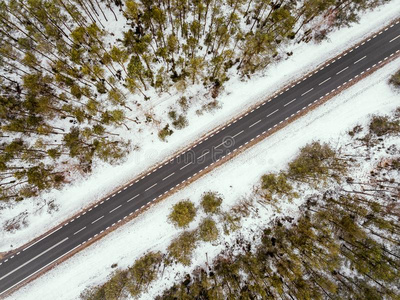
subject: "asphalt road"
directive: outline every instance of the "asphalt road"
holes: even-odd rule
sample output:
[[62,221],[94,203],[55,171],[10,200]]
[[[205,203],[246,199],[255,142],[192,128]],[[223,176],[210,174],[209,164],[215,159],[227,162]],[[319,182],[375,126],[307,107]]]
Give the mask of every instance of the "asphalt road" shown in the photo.
[[398,21],[396,25],[387,28],[358,47],[351,49],[344,55],[330,64],[315,71],[312,75],[297,83],[271,100],[267,101],[249,113],[234,121],[221,130],[210,136],[186,152],[165,163],[154,171],[138,180],[130,186],[90,209],[66,224],[61,224],[57,230],[12,256],[0,261],[0,296],[20,283],[29,278],[53,262],[61,258],[84,243],[116,224],[142,207],[213,164],[226,155],[236,150],[282,122],[294,116],[302,110],[348,82],[356,78],[400,51],[400,25]]

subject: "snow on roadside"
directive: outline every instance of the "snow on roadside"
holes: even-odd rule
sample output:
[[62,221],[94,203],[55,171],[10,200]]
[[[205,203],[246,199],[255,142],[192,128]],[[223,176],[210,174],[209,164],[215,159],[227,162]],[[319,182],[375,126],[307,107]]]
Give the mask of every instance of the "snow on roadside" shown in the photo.
[[[27,226],[13,232],[8,232],[1,228],[0,235],[0,251],[8,251],[22,245],[37,236],[56,226],[63,220],[72,216],[80,210],[108,194],[116,188],[167,157],[172,155],[179,149],[196,140],[211,129],[225,122],[233,116],[238,114],[256,102],[292,80],[313,69],[327,59],[336,55],[400,15],[400,0],[392,0],[391,2],[363,15],[359,24],[355,24],[350,28],[344,28],[333,32],[328,36],[328,40],[318,44],[312,43],[292,46],[288,51],[293,51],[294,55],[285,60],[270,66],[264,75],[252,78],[248,83],[235,80],[228,82],[224,92],[219,100],[223,108],[201,116],[195,115],[195,109],[188,114],[189,126],[171,136],[166,143],[161,141],[154,135],[148,131],[148,139],[139,141],[141,150],[132,152],[123,163],[117,166],[112,166],[102,163],[86,180],[77,180],[72,184],[59,191],[52,191],[42,196],[48,203],[52,200],[57,208],[50,213],[46,211],[49,205],[43,205],[43,200],[31,201],[26,201],[10,207],[5,207],[0,210],[0,222],[3,227],[4,222],[17,216],[26,213]],[[169,110],[172,104],[176,102],[176,97],[164,98],[153,108],[157,116]],[[113,174],[112,179],[108,174]]]
[[[273,135],[267,138],[242,154],[216,169],[157,205],[128,224],[116,230],[95,244],[84,250],[33,282],[14,293],[8,299],[78,299],[80,294],[86,287],[103,283],[114,269],[110,268],[113,263],[118,263],[118,268],[126,268],[147,251],[164,251],[171,240],[181,232],[167,222],[167,216],[172,206],[180,200],[187,198],[199,205],[202,193],[211,189],[220,193],[224,197],[223,210],[228,209],[250,193],[262,174],[281,170],[298,152],[299,148],[314,140],[320,140],[339,146],[348,142],[347,131],[358,124],[366,125],[371,114],[388,114],[400,105],[400,96],[388,84],[388,78],[400,68],[400,57],[373,74]],[[141,298],[145,299],[153,299],[157,292],[171,285],[176,278],[191,270],[191,267],[184,267],[177,265],[173,273],[165,274],[163,279],[154,283],[148,293]],[[204,242],[196,250],[192,265],[204,265],[207,253],[209,262],[222,249],[221,245],[213,246]],[[263,218],[243,225],[243,232],[254,226],[268,223],[273,213],[272,209],[270,213],[263,214]],[[282,208],[284,214],[294,216],[297,212],[296,205],[289,205]],[[191,224],[192,229],[197,224]]]

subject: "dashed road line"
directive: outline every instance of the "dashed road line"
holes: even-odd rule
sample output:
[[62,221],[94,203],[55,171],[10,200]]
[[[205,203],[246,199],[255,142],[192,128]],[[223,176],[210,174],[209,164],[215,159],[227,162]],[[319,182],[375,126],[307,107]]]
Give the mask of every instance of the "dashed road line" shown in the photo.
[[331,77],[329,77],[329,78],[325,80],[320,83],[319,82],[319,86],[325,83],[331,79]]
[[137,195],[133,197],[126,201],[129,202],[133,200],[141,194],[137,194]]
[[199,159],[203,157],[209,153],[209,150],[206,150],[208,151],[204,153],[200,156],[197,158]]
[[172,173],[162,179],[163,181],[167,179],[175,174],[175,172],[172,172]]
[[267,115],[267,118],[272,115],[278,111],[280,110],[278,109],[275,110],[275,111]]
[[245,131],[243,130],[233,136],[234,139],[236,137]]
[[56,261],[72,252],[73,251],[77,248],[84,244],[86,242],[83,242],[72,249],[63,254],[57,258],[53,260],[49,263],[37,270],[21,280],[16,283],[10,287],[0,293],[0,295],[4,294],[5,293],[13,288],[28,278],[29,278],[38,273]]
[[257,121],[248,127],[250,128],[256,125],[261,122],[261,119]]
[[389,43],[393,42],[394,41],[399,38],[400,38],[400,35],[398,35],[398,36],[389,41]]
[[284,105],[285,108],[286,106],[291,104],[292,103],[296,100],[296,98],[292,100]]
[[100,217],[92,222],[90,223],[93,224],[95,223],[104,217],[104,215]]
[[[194,162],[191,162],[187,164],[180,168],[180,170],[181,170],[185,168]],[[222,144],[223,144],[223,143],[222,142]]]
[[146,189],[144,190],[147,191],[149,190],[158,184],[156,183]]
[[75,232],[73,235],[75,235],[84,230],[85,228],[86,230],[86,226],[82,228]]
[[356,64],[366,58],[366,54],[365,56],[353,63]]
[[300,95],[303,96],[307,94],[313,90],[315,88],[313,88],[309,89],[309,90],[302,94]]
[[[214,147],[215,148],[217,148],[225,144],[225,141],[223,141],[223,142]],[[183,168],[186,167],[185,165]],[[182,169],[182,168],[181,167],[181,169]]]
[[122,206],[122,204],[109,211],[109,213],[111,213],[118,209]]
[[0,278],[0,281],[17,271],[25,266],[39,257],[50,251],[70,238],[66,237],[66,238],[50,247],[44,251],[34,257],[26,262],[20,265],[16,268],[11,271]]
[[349,68],[349,66],[346,67],[340,71],[335,74],[338,75],[343,72]]
[[47,235],[43,237],[37,241],[27,247],[22,250],[25,251],[36,244],[52,234],[56,232],[62,228],[64,226],[60,226],[59,228]]

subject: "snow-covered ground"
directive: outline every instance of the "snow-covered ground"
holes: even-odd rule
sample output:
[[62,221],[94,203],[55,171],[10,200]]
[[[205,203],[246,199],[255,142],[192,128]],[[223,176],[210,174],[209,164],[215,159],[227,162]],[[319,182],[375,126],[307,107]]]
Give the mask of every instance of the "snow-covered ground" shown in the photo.
[[[293,51],[294,55],[285,60],[270,66],[264,75],[252,78],[249,82],[242,82],[236,79],[228,82],[224,92],[219,99],[222,108],[200,116],[195,113],[196,109],[192,109],[188,114],[189,126],[168,138],[168,142],[162,142],[156,135],[149,132],[148,139],[141,139],[135,143],[140,146],[140,150],[132,152],[123,163],[117,166],[111,166],[104,163],[96,168],[89,178],[84,179],[78,174],[74,174],[79,180],[59,191],[55,190],[45,194],[41,198],[30,201],[26,201],[7,207],[3,207],[0,211],[0,251],[7,251],[18,247],[55,226],[63,220],[72,216],[80,210],[108,194],[122,184],[130,180],[153,165],[172,155],[178,150],[191,143],[210,130],[220,125],[290,81],[313,69],[327,59],[334,56],[354,44],[400,15],[400,0],[394,0],[389,3],[363,15],[360,23],[331,33],[326,41],[319,44],[311,43],[292,46],[287,51]],[[152,103],[156,115],[167,115],[167,111],[176,104],[177,95],[156,99]],[[25,225],[17,231],[9,232],[3,229],[5,222],[19,216],[25,220]],[[276,157],[265,158],[268,164],[274,163]],[[49,202],[57,208],[48,213]],[[199,109],[202,103],[193,103]]]
[[[181,232],[167,221],[167,215],[174,204],[183,199],[189,199],[199,205],[202,193],[211,190],[219,192],[224,198],[223,209],[227,210],[251,193],[255,184],[259,182],[260,176],[268,172],[276,172],[286,167],[287,163],[298,153],[299,148],[314,140],[329,142],[332,146],[340,147],[349,143],[348,130],[359,124],[366,125],[371,114],[388,114],[400,105],[400,94],[392,89],[388,84],[388,78],[400,68],[400,59],[397,59],[313,111],[264,140],[234,159],[221,166],[152,208],[128,224],[123,226],[38,279],[11,295],[8,299],[77,299],[85,287],[103,283],[112,271],[111,265],[116,262],[119,268],[126,268],[148,250],[164,252],[170,241]],[[175,266],[167,270],[162,279],[155,282],[143,299],[153,299],[156,294],[173,283],[178,278],[196,265],[205,265],[207,253],[209,263],[224,245],[221,240],[214,246],[208,243],[201,243],[195,252],[192,267]],[[251,229],[269,222],[276,212],[272,209],[264,212],[261,219],[246,219],[240,232],[245,235],[250,234]],[[297,214],[298,202],[281,206],[281,213],[292,216]],[[286,71],[276,77],[289,78],[289,62],[284,62],[275,67]],[[265,78],[258,81],[259,90],[260,82],[265,81],[265,91],[272,90],[273,85]],[[187,129],[185,142],[195,136],[194,129]],[[75,188],[75,192],[83,193],[83,186],[90,184],[91,180]],[[218,122],[212,123],[211,117],[205,116],[203,122],[208,122],[209,126],[215,126]],[[345,33],[335,33],[331,35],[343,38],[350,34],[350,30]],[[234,92],[231,86],[232,94],[225,99],[227,105],[229,97],[238,96],[241,91]],[[204,215],[200,214],[190,228],[194,228]],[[121,182],[129,173],[125,172],[114,184]],[[331,55],[336,51],[332,50],[324,55],[320,54],[320,58]],[[372,14],[368,14],[366,24],[373,21]],[[96,186],[91,184],[90,188],[92,192],[96,190]],[[315,46],[310,45],[307,51],[312,51]],[[310,54],[307,52],[304,59],[317,53]],[[231,107],[231,113],[240,109]],[[301,58],[297,57],[296,64],[300,64]],[[176,140],[169,144],[180,145]],[[359,28],[359,37],[363,31]],[[320,47],[327,47],[332,44],[327,44]],[[271,74],[270,81],[275,81]],[[221,116],[226,113],[218,112]],[[223,121],[222,116],[218,121]],[[98,181],[102,178],[99,174]],[[360,169],[361,174],[365,170]]]

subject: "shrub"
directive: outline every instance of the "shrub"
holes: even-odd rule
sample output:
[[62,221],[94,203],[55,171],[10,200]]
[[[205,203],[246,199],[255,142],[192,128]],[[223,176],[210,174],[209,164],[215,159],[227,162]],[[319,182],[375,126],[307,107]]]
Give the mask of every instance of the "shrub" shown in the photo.
[[272,174],[267,174],[262,176],[261,181],[262,179],[262,183],[261,187],[268,190],[272,193],[275,193],[280,195],[289,193],[292,189],[292,187],[287,181],[285,174],[279,173],[278,175],[274,174],[270,173]]
[[361,125],[356,125],[353,129],[348,132],[348,134],[352,137],[353,137],[357,134],[363,131],[361,130],[363,129]]
[[183,115],[179,115],[176,113],[177,112],[173,110],[168,113],[168,114],[171,120],[172,120],[172,124],[177,130],[182,129],[188,125],[188,122],[185,116]]
[[158,268],[162,261],[162,252],[149,252],[136,261],[130,269],[130,272],[132,276],[131,281],[132,281],[129,286],[129,290],[132,296],[136,296],[145,291],[149,284],[157,278],[158,272]]
[[176,120],[172,122],[173,126],[177,129],[182,129],[188,125],[188,122],[185,116],[181,115],[176,119]]
[[167,137],[173,134],[173,130],[169,129],[169,124],[167,124],[163,129],[159,131],[158,135],[161,140],[165,141],[166,137]]
[[221,217],[221,222],[223,226],[224,234],[229,235],[230,233],[235,231],[241,228],[240,221],[241,223],[241,217],[237,214],[223,213]]
[[205,218],[202,222],[199,227],[199,235],[200,239],[206,242],[208,242],[215,241],[218,237],[218,229],[217,229],[215,221],[210,218]]
[[272,195],[276,195],[280,197],[287,196],[290,200],[294,197],[298,197],[297,193],[292,191],[293,189],[292,185],[287,181],[287,175],[284,173],[275,174],[272,173],[261,176],[261,188],[265,191],[264,198],[271,200],[275,200]]
[[223,200],[222,199],[217,193],[213,192],[208,192],[204,194],[203,193],[201,204],[203,208],[203,210],[207,213],[215,213],[219,212],[220,206]]
[[369,128],[371,132],[378,136],[382,136],[387,134],[396,133],[400,132],[400,126],[399,121],[390,121],[388,117],[386,116],[374,116],[371,121],[369,125]]
[[397,88],[400,88],[400,70],[393,75],[392,76],[389,81],[390,83],[391,84]]
[[103,287],[104,291],[105,299],[118,299],[121,295],[124,288],[127,282],[127,271],[116,271],[116,272],[109,281],[105,283]]
[[289,164],[288,176],[292,179],[305,182],[314,182],[325,181],[330,176],[335,177],[338,181],[337,173],[344,175],[347,169],[344,161],[337,158],[335,151],[326,143],[322,144],[318,142],[314,142],[307,145],[300,150],[300,154],[291,162]]
[[177,117],[177,112],[173,110],[172,110],[168,112],[168,115],[171,120],[175,120]]
[[184,265],[190,265],[191,261],[192,254],[196,246],[196,239],[197,241],[196,235],[197,235],[196,231],[185,231],[177,238],[172,241],[168,248],[168,252],[171,257]]
[[184,96],[182,96],[179,100],[178,102],[181,107],[183,111],[187,111],[188,107],[189,109],[189,104],[187,98]]
[[173,209],[169,216],[169,220],[176,226],[179,227],[187,227],[190,222],[195,218],[196,214],[196,209],[193,203],[188,200],[183,200],[174,205]]

